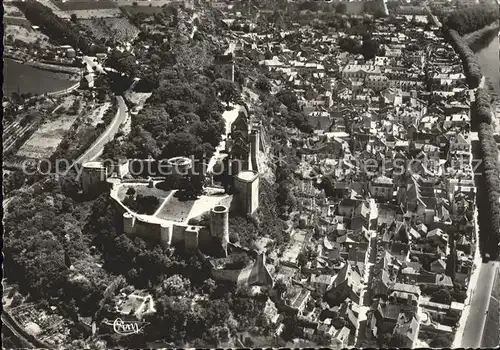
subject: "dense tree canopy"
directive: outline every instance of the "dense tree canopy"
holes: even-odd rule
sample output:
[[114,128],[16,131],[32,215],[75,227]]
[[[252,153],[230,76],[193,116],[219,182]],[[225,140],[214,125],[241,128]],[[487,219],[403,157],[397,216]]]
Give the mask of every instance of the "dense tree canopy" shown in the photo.
[[[51,9],[45,6],[41,3],[37,1],[25,1],[21,2],[17,2],[16,4],[30,22],[36,25],[40,26],[41,31],[51,38],[53,40],[61,44],[67,44],[80,49],[83,53],[87,54],[91,53],[92,44],[89,39],[90,35],[89,33],[81,34],[80,29],[72,22],[65,21],[54,14]],[[103,48],[99,48],[99,52],[102,52]]]
[[134,55],[129,52],[125,51],[124,52],[114,49],[107,59],[106,63],[109,67],[114,69],[131,77],[135,76],[137,72],[137,68],[136,59]]
[[500,14],[498,5],[488,4],[478,4],[455,10],[445,19],[445,25],[450,28],[455,30],[462,35],[476,31],[490,24],[495,21],[498,21]]

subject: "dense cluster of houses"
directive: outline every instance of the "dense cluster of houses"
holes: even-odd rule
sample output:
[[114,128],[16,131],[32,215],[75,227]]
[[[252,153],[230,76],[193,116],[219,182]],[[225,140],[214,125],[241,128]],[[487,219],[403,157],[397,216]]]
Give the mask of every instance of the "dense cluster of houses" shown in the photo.
[[[336,43],[347,34],[340,31],[327,35],[320,34],[310,27],[264,34],[238,32],[232,37],[235,57],[252,53],[269,78],[274,91],[292,90],[315,133],[310,137],[289,128],[289,142],[302,150],[302,162],[297,173],[300,180],[294,191],[299,200],[299,225],[291,231],[291,243],[282,252],[270,254],[275,266],[275,280],[287,285],[281,296],[303,321],[300,326],[304,339],[330,338],[333,344],[344,347],[365,340],[379,340],[381,344],[397,335],[401,347],[414,347],[419,339],[427,341],[437,334],[453,334],[463,309],[475,248],[475,189],[471,162],[470,117],[470,96],[460,62],[453,50],[441,37],[440,29],[420,18],[409,25],[407,15],[388,20],[376,19],[377,31],[371,34],[381,43],[380,54],[369,60],[340,50]],[[328,196],[321,195],[324,188]]]

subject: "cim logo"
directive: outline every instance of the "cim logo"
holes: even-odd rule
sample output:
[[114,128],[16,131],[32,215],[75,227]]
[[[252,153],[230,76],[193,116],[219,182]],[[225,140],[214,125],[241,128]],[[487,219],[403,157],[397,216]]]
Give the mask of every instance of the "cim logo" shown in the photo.
[[147,322],[131,321],[125,321],[119,318],[117,318],[113,323],[113,328],[116,333],[121,335],[125,335],[138,334],[143,332],[144,327],[148,324]]

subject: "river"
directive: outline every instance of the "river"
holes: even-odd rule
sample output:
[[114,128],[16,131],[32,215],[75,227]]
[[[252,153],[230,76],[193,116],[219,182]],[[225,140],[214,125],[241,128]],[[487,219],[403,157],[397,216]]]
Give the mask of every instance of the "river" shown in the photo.
[[499,40],[498,36],[495,36],[488,46],[476,53],[481,67],[482,74],[489,79],[492,83],[498,97],[500,97],[500,73],[499,69],[500,65],[499,50]]
[[66,89],[75,84],[75,81],[69,80],[69,75],[62,73],[57,73],[44,70],[29,66],[23,64],[7,58],[4,58],[4,74],[3,91],[4,95],[9,96],[13,92],[25,93],[40,94],[62,90]]

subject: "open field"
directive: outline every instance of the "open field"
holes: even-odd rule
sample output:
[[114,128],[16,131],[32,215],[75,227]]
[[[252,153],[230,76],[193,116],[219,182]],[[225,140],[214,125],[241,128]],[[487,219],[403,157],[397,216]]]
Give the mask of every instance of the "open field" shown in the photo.
[[133,6],[129,5],[123,6],[120,5],[120,8],[125,11],[131,15],[139,13],[143,13],[149,15],[150,15],[162,12],[162,8],[159,6]]
[[49,39],[47,36],[40,32],[32,29],[17,25],[6,24],[4,28],[4,36],[8,42],[16,40],[16,39],[29,44],[35,43],[39,43],[41,47],[48,47],[46,48],[53,46],[49,43]]
[[67,11],[92,10],[109,9],[113,9],[117,8],[116,2],[109,0],[102,0],[98,1],[92,0],[68,0],[63,2],[62,0],[52,0],[56,7],[63,11]]
[[193,207],[195,200],[181,201],[174,196],[170,196],[170,197],[161,210],[156,216],[157,218],[165,220],[180,222],[184,222],[188,218],[191,211]]
[[[77,118],[79,114],[71,115],[66,113],[54,120],[44,123],[28,140],[17,152],[17,156],[35,159],[42,159],[50,157],[63,139],[66,133],[71,127]],[[69,109],[72,105],[75,98],[74,96],[68,96],[62,106],[62,108]]]
[[106,40],[112,39],[122,41],[132,41],[136,37],[139,32],[139,29],[129,22],[129,20],[125,17],[116,17],[114,18],[107,18],[85,19],[80,20],[79,22],[90,30],[94,35],[97,39],[103,38]]

